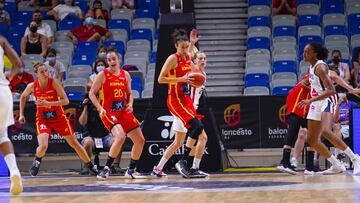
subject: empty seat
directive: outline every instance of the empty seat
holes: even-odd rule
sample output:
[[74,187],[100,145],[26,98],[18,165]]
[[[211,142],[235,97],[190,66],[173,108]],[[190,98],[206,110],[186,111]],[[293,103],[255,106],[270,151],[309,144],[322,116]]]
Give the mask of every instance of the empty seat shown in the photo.
[[346,26],[338,25],[328,25],[330,26],[326,26],[324,30],[324,34],[325,36],[332,35],[347,35],[347,33],[345,27]]
[[297,79],[276,79],[278,80],[273,80],[272,83],[272,87],[286,86],[290,87],[294,87],[297,83]]
[[263,5],[257,5],[253,6],[250,6],[248,9],[248,17],[259,16],[270,16],[271,12],[271,8],[269,6]]
[[268,74],[254,73],[250,74],[247,74],[245,77],[245,87],[258,86],[263,86],[268,87],[269,85],[269,78]]
[[133,12],[129,9],[114,9],[112,10],[111,11],[111,19],[128,19],[126,20],[131,21],[133,17]]
[[132,21],[132,28],[135,29],[137,28],[142,29],[151,29],[154,33],[155,27],[155,20],[152,18],[137,18]]
[[248,27],[259,26],[265,26],[270,27],[270,18],[267,16],[253,16],[248,18]]
[[301,4],[297,6],[297,15],[301,16],[302,15],[319,15],[319,5],[317,4]]
[[246,87],[244,90],[244,95],[249,96],[268,95],[269,95],[270,91],[269,93],[269,89],[268,87],[260,86],[254,86],[252,87]]
[[331,14],[327,14],[323,16],[322,24],[324,28],[325,27],[331,25],[345,25],[345,16],[344,14],[334,13],[329,13]]
[[138,39],[134,40],[129,40],[127,43],[127,50],[130,51],[145,51],[150,52],[151,50],[151,46],[149,41],[147,40],[141,39]]
[[295,37],[296,35],[296,30],[294,26],[277,26],[276,28],[275,26],[273,33],[273,37],[284,36],[290,36]]
[[118,53],[119,53],[123,56],[121,57],[124,57],[125,51],[125,43],[122,41],[112,40],[114,41],[106,41],[102,44],[107,47],[112,46],[113,46],[117,49]]
[[305,26],[300,26],[298,30],[298,38],[302,37],[303,36],[322,36],[322,30],[320,26],[312,25],[309,25]]
[[290,72],[297,73],[297,66],[295,62],[296,61],[287,61],[283,60],[285,61],[277,61],[273,63],[273,68],[272,70],[273,74],[279,72]]
[[297,59],[297,53],[296,49],[290,48],[278,48],[273,50],[273,61],[280,61],[287,60],[285,61],[291,60],[296,61]]
[[43,58],[41,54],[28,54],[26,55],[22,55],[21,58],[23,61],[26,67],[32,67],[35,62],[41,63],[43,62]]
[[325,37],[325,46],[337,46],[348,45],[348,37],[345,35],[330,35]]
[[267,49],[251,49],[246,51],[246,61],[269,61],[271,56],[270,55],[270,51]]
[[291,86],[280,86],[272,88],[272,95],[277,96],[284,95],[288,95],[289,91],[294,87]]
[[324,15],[330,13],[341,13],[343,14],[345,10],[344,5],[344,1],[342,0],[325,0],[327,1],[322,1],[321,5],[320,10],[321,15]]
[[110,39],[111,40],[118,41],[122,41],[126,46],[126,43],[128,39],[128,33],[126,29],[110,29],[111,33],[112,31],[112,35]]
[[131,29],[130,21],[127,19],[113,19],[109,21],[108,26],[109,29],[124,29],[128,32],[126,33],[130,33],[130,29]]
[[272,23],[273,27],[280,26],[295,26],[295,17],[292,15],[276,15],[272,17]]
[[299,21],[298,26],[315,25],[321,25],[320,21],[320,17],[317,15],[302,15],[300,16],[299,17]]
[[89,76],[92,72],[92,67],[89,65],[73,65],[69,67],[69,72],[76,72],[80,71],[87,72]]
[[287,36],[276,36],[278,37],[273,37],[273,47],[275,48],[279,47],[278,48],[284,47],[285,49],[285,47],[290,48],[296,48],[297,46],[297,42],[295,37]]
[[251,37],[253,38],[248,38],[247,43],[247,48],[250,49],[270,49],[270,39],[265,37]]
[[270,33],[270,28],[265,26],[257,26],[253,27],[250,27],[247,32],[247,36],[248,38],[255,37],[265,37],[270,38],[271,32]]

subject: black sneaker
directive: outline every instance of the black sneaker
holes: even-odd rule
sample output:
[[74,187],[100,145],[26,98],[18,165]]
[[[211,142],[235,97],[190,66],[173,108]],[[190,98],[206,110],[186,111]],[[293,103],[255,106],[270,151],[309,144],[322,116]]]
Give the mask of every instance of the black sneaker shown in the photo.
[[205,175],[205,177],[211,176],[209,174],[200,170],[199,169],[199,173]]
[[191,168],[189,171],[189,172],[185,178],[204,178],[208,176],[199,172],[201,171],[198,169]]
[[36,176],[38,174],[41,163],[41,162],[38,161],[34,159],[32,163],[32,165],[30,169],[29,170],[30,175],[32,176]]
[[295,167],[294,167],[289,163],[287,164],[283,163],[279,163],[281,164],[277,166],[277,170],[278,169],[283,172],[289,173],[290,174],[295,175],[297,174],[297,170],[296,172]]
[[97,175],[97,178],[100,180],[105,180],[109,177],[110,171],[109,167],[107,166],[105,166],[101,172]]
[[88,170],[88,171],[87,175],[88,174],[91,176],[97,176],[99,173],[97,167],[97,165],[95,165],[91,168],[93,169],[89,169],[87,166]]
[[187,167],[187,164],[186,160],[179,160],[175,165],[175,167],[177,170],[182,176],[186,178],[188,176],[189,170]]

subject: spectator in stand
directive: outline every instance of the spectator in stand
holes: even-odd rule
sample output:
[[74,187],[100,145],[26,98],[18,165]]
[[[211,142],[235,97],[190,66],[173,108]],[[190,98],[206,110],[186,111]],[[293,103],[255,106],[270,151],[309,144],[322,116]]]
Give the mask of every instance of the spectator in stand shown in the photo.
[[[50,26],[46,22],[42,22],[42,15],[40,10],[35,10],[33,13],[32,20],[36,22],[38,27],[37,28],[37,33],[38,33],[45,36],[46,37],[48,46],[50,46],[53,41],[53,31],[52,31]],[[29,28],[26,28],[24,36],[29,34]]]
[[4,9],[5,4],[5,0],[0,0],[0,22],[4,22],[7,26],[10,26],[11,22],[10,16],[8,12]]
[[95,0],[93,3],[93,5],[92,9],[89,9],[87,15],[89,15],[93,16],[94,19],[104,19],[106,21],[106,25],[109,21],[109,15],[107,10],[103,9],[102,4],[103,3],[99,0]]
[[275,15],[296,15],[296,0],[272,0],[272,14]]
[[135,9],[135,1],[133,0],[112,0],[112,9],[122,8]]
[[31,0],[29,4],[29,5],[33,7],[37,7],[42,10],[50,10],[57,6],[59,4],[59,0]]
[[97,59],[101,59],[106,60],[106,57],[107,49],[104,45],[100,45],[97,49],[96,53],[96,57]]
[[81,25],[74,28],[68,32],[68,35],[75,45],[78,41],[82,42],[89,41],[98,41],[103,42],[108,38],[110,37],[112,33],[109,30],[98,25],[94,25],[93,18],[91,15],[87,16],[84,22],[84,25]]
[[360,60],[360,47],[358,47],[353,50],[352,62],[353,64],[352,74],[353,82],[354,87],[358,87],[359,85],[359,76]]
[[20,49],[21,47],[21,55],[32,54],[42,54],[43,58],[45,56],[47,47],[48,47],[47,43],[47,39],[44,35],[37,33],[38,27],[37,21],[31,20],[28,27],[30,31],[28,34],[23,37],[22,36],[21,44]]
[[44,63],[48,69],[48,75],[49,77],[59,79],[57,80],[62,81],[64,74],[66,71],[66,69],[64,65],[61,61],[57,60],[56,59],[56,50],[53,48],[48,48],[46,52],[46,56],[45,60],[46,62]]
[[107,63],[106,63],[105,59],[97,59],[93,66],[93,74],[89,76],[88,86],[89,88],[89,90],[95,80],[98,73],[105,69],[107,67]]
[[18,71],[17,75],[12,76],[14,77],[7,76],[10,78],[8,78],[10,82],[9,85],[12,93],[17,93],[21,94],[25,89],[28,84],[34,81],[33,75],[25,71],[25,70],[22,66]]
[[340,77],[344,79],[349,85],[350,83],[351,78],[350,71],[348,64],[346,63],[341,62],[342,60],[341,52],[338,50],[333,50],[331,54],[332,56],[332,63],[330,64],[334,69],[334,71],[338,72]]
[[80,7],[76,6],[75,5],[75,0],[64,0],[64,4],[60,4],[55,7],[47,13],[49,16],[53,16],[56,21],[60,21],[65,19],[67,17],[77,17],[82,20],[83,19],[83,15],[81,10]]

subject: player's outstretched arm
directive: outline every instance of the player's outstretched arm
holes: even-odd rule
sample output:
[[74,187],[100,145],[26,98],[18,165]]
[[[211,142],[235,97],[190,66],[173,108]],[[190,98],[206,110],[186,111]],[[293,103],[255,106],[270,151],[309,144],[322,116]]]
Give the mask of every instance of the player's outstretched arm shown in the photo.
[[34,82],[31,83],[27,85],[27,86],[21,95],[20,99],[19,114],[20,114],[19,117],[19,121],[22,125],[23,124],[26,122],[24,115],[24,110],[26,101],[28,97],[31,93],[33,93]]

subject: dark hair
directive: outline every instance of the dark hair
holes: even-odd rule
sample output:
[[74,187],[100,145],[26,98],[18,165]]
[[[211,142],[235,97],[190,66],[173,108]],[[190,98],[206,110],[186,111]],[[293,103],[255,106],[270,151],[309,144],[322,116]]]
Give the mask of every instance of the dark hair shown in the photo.
[[101,45],[97,48],[96,53],[97,56],[100,51],[100,49],[104,48],[107,53],[108,49],[106,46],[102,45]]
[[352,54],[352,62],[358,62],[359,63],[360,48],[360,47],[357,47],[353,49]]
[[98,74],[97,69],[97,64],[100,62],[104,63],[104,64],[106,68],[107,64],[105,60],[101,59],[97,59],[94,64],[93,67],[93,72],[97,74]]
[[325,61],[327,60],[329,51],[323,46],[320,43],[316,42],[312,42],[308,44],[313,48],[313,49],[315,53],[317,53],[316,59]]
[[38,9],[37,9],[33,11],[33,15],[34,13],[38,13],[42,14],[40,10]]
[[53,53],[56,57],[57,53],[56,50],[54,48],[50,47],[46,50],[46,55],[45,55],[46,57],[49,53]]
[[35,73],[37,73],[39,68],[39,67],[44,66],[46,66],[44,63],[34,62],[33,67]]
[[102,6],[102,2],[100,0],[96,0],[93,2],[93,6],[96,4],[101,4]]
[[186,31],[183,29],[175,29],[173,33],[171,35],[171,40],[173,44],[177,43],[179,41],[189,41],[189,38]]
[[334,49],[331,53],[332,56],[334,53],[338,53],[340,57],[342,57],[341,52],[340,50],[336,49]]

